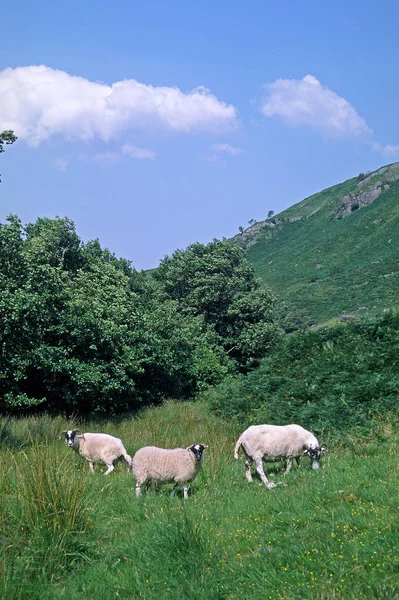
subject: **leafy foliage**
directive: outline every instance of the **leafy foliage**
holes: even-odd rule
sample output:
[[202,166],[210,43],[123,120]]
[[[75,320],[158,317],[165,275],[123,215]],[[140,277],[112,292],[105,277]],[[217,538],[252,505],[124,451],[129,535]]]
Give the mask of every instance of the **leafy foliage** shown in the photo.
[[260,357],[267,355],[277,339],[279,331],[274,321],[274,310],[275,298],[268,289],[261,290],[259,282],[254,278],[253,270],[247,261],[243,250],[227,241],[216,240],[206,245],[196,243],[189,246],[186,251],[178,250],[170,257],[164,258],[154,276],[159,283],[165,297],[176,302],[181,314],[193,317],[203,316],[204,330],[214,334],[218,344],[240,369],[248,369]]
[[[0,132],[0,153],[1,153],[5,152],[4,145],[10,145],[14,143],[18,138],[17,137],[12,130],[5,130],[2,132]],[[1,178],[0,181],[1,183]]]
[[279,349],[270,357],[264,360],[259,369],[245,376],[233,377],[221,384],[209,393],[212,408],[218,415],[248,423],[271,423],[278,424],[296,422],[318,433],[328,432],[341,433],[367,431],[378,416],[391,414],[393,418],[399,418],[399,313],[387,313],[378,320],[365,323],[353,322],[326,330],[298,332],[282,340]]
[[12,130],[4,130],[4,131],[0,133],[0,153],[5,152],[4,145],[9,145],[14,143],[17,139],[17,138]]
[[191,396],[211,384],[220,382],[228,370],[229,360],[218,344],[218,338],[213,330],[204,326],[205,316],[200,312],[180,312],[177,300],[166,298],[152,278],[137,272],[125,259],[118,259],[96,241],[83,244],[76,233],[74,225],[70,220],[42,218],[24,228],[17,216],[10,216],[5,224],[0,225],[0,348],[1,358],[0,383],[0,408],[17,410],[39,405],[56,410],[98,411],[117,412],[160,401],[170,395],[180,398]]

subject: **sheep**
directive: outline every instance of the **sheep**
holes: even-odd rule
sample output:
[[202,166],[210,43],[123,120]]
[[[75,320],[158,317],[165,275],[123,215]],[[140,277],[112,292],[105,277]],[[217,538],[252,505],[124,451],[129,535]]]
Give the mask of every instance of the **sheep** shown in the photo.
[[132,471],[136,481],[136,496],[139,496],[142,487],[151,481],[168,482],[174,482],[174,487],[171,494],[173,496],[179,485],[183,487],[184,499],[188,498],[188,491],[187,482],[191,481],[195,478],[203,460],[203,452],[208,446],[204,444],[195,444],[186,448],[164,449],[153,446],[144,447],[138,450],[133,459]]
[[103,475],[109,475],[114,469],[114,463],[119,460],[123,460],[131,470],[132,462],[132,458],[128,455],[124,446],[120,439],[107,434],[99,433],[85,433],[78,435],[77,430],[69,430],[63,431],[61,435],[63,435],[68,446],[73,448],[76,452],[89,461],[89,466],[92,473],[94,473],[94,468],[93,463],[102,463],[106,465],[107,469]]
[[269,482],[264,474],[262,460],[272,462],[284,459],[287,461],[286,474],[290,471],[294,457],[299,465],[300,456],[309,455],[313,469],[319,469],[321,454],[327,450],[320,445],[314,435],[299,425],[295,424],[280,426],[264,424],[250,427],[242,433],[237,442],[234,451],[234,457],[238,460],[238,453],[241,445],[246,455],[245,469],[247,481],[252,482],[251,465],[255,461],[257,471],[262,481],[268,489],[274,488],[276,484]]

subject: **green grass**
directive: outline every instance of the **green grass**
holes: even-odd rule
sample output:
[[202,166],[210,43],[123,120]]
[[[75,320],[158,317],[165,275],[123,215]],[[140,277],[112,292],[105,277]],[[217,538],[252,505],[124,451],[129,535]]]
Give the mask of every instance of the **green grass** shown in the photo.
[[153,487],[136,499],[133,478],[122,464],[106,479],[101,473],[106,469],[99,465],[91,476],[87,462],[75,454],[56,436],[73,423],[47,417],[2,421],[0,468],[2,480],[0,511],[0,533],[2,542],[0,596],[9,599],[136,599],[308,599],[316,600],[376,598],[399,599],[398,434],[387,425],[382,437],[344,447],[324,438],[329,450],[321,470],[312,472],[306,459],[285,477],[280,465],[266,465],[266,473],[279,470],[272,479],[288,484],[267,491],[256,477],[251,485],[245,481],[243,457],[234,462],[233,446],[240,431],[210,415],[204,403],[171,403],[144,412],[137,418],[84,424],[83,430],[106,431],[122,438],[131,455],[142,445],[185,446],[195,442],[208,443],[202,472],[191,486],[189,500],[169,496],[172,485]]

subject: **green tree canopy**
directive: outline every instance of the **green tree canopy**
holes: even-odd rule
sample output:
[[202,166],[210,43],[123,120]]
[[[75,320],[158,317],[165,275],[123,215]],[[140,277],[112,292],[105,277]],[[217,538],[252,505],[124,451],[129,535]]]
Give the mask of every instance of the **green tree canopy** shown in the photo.
[[229,358],[234,360],[239,369],[249,368],[254,359],[267,355],[278,336],[279,329],[274,320],[274,309],[275,299],[270,290],[262,290],[242,249],[226,240],[215,240],[206,245],[199,243],[192,244],[185,250],[178,250],[170,257],[164,258],[154,276],[159,283],[166,298],[177,301],[180,311],[185,314],[203,317],[205,327],[216,335],[217,341]]
[[[17,139],[17,138],[12,130],[5,130],[2,132],[0,132],[0,153],[3,153],[5,150],[4,145],[9,145],[14,143]],[[0,181],[1,183],[1,178]]]
[[193,395],[211,383],[220,382],[227,370],[224,358],[211,334],[204,331],[202,316],[180,314],[175,302],[162,296],[158,287],[150,277],[136,271],[127,260],[117,258],[95,240],[83,245],[70,219],[41,219],[24,227],[16,216],[10,216],[0,229],[0,409],[21,409],[41,404],[48,409],[85,412],[96,411],[115,412],[129,410],[173,396],[182,398]]
[[4,131],[0,133],[0,153],[1,153],[5,151],[4,147],[5,143],[7,145],[13,144],[17,139],[17,138],[12,130],[4,130]]

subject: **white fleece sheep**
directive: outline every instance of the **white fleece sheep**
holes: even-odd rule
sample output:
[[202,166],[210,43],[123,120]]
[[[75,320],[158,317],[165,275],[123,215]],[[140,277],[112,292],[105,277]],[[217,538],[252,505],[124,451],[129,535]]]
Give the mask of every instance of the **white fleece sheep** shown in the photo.
[[186,448],[168,449],[164,449],[152,446],[144,447],[138,450],[134,456],[132,469],[136,482],[136,497],[140,494],[142,487],[151,481],[168,482],[175,482],[172,494],[173,495],[179,485],[183,487],[184,498],[187,498],[188,492],[187,482],[191,481],[195,478],[203,460],[203,450],[209,446],[202,444],[195,444]]
[[245,470],[248,482],[252,482],[251,465],[255,461],[257,471],[262,481],[267,488],[273,488],[276,484],[269,482],[264,474],[262,461],[271,462],[282,460],[287,460],[286,473],[290,471],[294,457],[299,465],[300,457],[306,454],[310,457],[313,469],[318,469],[320,465],[320,455],[327,449],[319,445],[318,441],[314,435],[299,425],[293,424],[282,426],[270,425],[263,425],[251,426],[241,434],[235,446],[234,457],[238,460],[238,453],[241,445],[246,455]]
[[110,474],[114,469],[114,463],[121,459],[131,468],[132,462],[132,458],[128,455],[124,446],[120,439],[107,434],[99,433],[84,433],[79,436],[76,430],[62,431],[62,433],[68,446],[73,448],[76,452],[89,461],[90,472],[94,472],[94,468],[93,463],[103,463],[108,467],[104,475]]

